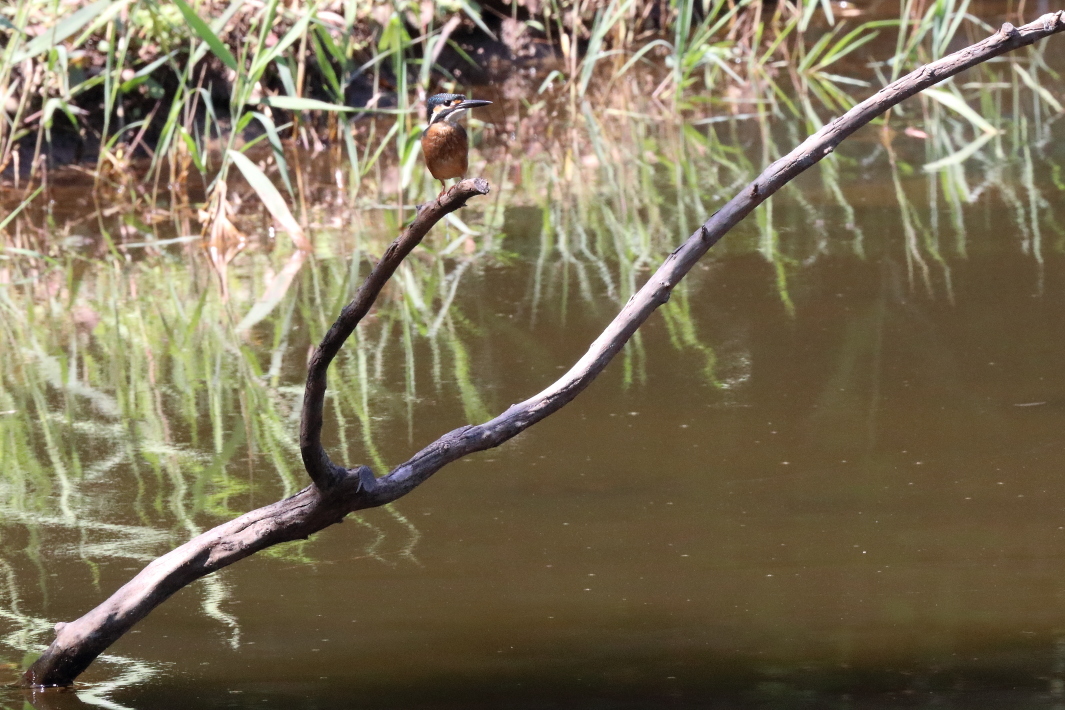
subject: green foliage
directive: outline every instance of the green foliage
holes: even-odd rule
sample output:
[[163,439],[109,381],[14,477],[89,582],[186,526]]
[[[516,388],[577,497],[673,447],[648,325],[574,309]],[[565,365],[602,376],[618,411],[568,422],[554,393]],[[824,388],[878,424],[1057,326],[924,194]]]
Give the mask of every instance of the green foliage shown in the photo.
[[185,20],[195,33],[207,44],[218,59],[228,68],[237,71],[238,67],[237,61],[227,47],[218,36],[195,12],[184,0],[173,0],[174,4],[177,6]]

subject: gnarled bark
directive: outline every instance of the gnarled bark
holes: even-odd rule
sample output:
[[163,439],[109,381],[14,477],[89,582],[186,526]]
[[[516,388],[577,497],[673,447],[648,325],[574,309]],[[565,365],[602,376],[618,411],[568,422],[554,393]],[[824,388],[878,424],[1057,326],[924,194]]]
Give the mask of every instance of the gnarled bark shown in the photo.
[[1048,14],[1018,29],[1007,23],[989,38],[918,69],[887,86],[825,126],[788,155],[775,162],[680,245],[628,303],[565,376],[536,395],[483,424],[462,427],[444,435],[384,477],[376,479],[365,465],[350,470],[332,463],[320,443],[327,367],[398,265],[437,220],[462,205],[468,197],[489,191],[484,180],[465,180],[424,210],[388,251],[323,340],[310,362],[300,441],[305,465],[314,484],[291,498],[251,512],[203,534],[153,562],[105,602],[76,621],[57,625],[57,638],[21,680],[24,687],[68,685],[113,641],[162,601],[188,583],[275,543],[303,537],[341,520],[349,512],[388,503],[405,495],[447,464],[469,454],[498,446],[564,406],[592,382],[656,308],[667,301],[673,288],[705,252],[765,199],[832,151],[844,138],[903,100],[974,65],[1065,30],[1065,11]]

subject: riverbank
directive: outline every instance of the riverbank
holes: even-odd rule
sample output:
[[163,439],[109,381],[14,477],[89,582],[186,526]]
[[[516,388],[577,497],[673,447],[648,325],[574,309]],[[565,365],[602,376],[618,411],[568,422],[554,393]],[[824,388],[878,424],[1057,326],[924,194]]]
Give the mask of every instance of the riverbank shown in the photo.
[[[190,172],[226,174],[224,152],[241,140],[301,140],[304,145],[357,139],[360,119],[400,119],[399,135],[416,130],[425,96],[438,91],[477,92],[502,86],[495,94],[531,105],[567,102],[571,108],[603,86],[613,87],[636,69],[648,82],[632,91],[654,111],[691,112],[693,119],[706,118],[705,107],[714,102],[717,112],[746,93],[755,102],[780,98],[775,84],[814,81],[813,100],[832,111],[846,106],[871,76],[849,79],[842,68],[872,41],[893,55],[880,74],[943,53],[954,41],[985,31],[964,4],[942,3],[926,10],[918,3],[906,3],[901,10],[877,2],[861,10],[848,3],[771,3],[719,0],[540,2],[368,3],[329,2],[317,5],[207,2],[158,4],[126,0],[19,1],[0,10],[0,32],[8,40],[0,60],[0,102],[8,120],[0,127],[0,172],[7,183],[34,180],[46,168],[70,163],[93,164],[100,181],[128,171],[131,156],[149,158],[152,179],[173,182]],[[410,141],[399,137],[398,150],[410,149]]]

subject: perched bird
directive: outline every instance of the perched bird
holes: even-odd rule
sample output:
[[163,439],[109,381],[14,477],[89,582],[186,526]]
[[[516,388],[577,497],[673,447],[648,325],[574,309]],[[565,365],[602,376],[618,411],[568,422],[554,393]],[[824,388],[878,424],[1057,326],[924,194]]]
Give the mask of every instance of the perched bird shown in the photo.
[[472,108],[489,105],[493,102],[482,100],[469,100],[462,94],[436,94],[427,100],[427,113],[428,125],[421,138],[421,146],[427,167],[434,178],[440,180],[443,186],[441,195],[446,188],[445,179],[463,177],[468,169],[468,136],[460,121],[466,111]]

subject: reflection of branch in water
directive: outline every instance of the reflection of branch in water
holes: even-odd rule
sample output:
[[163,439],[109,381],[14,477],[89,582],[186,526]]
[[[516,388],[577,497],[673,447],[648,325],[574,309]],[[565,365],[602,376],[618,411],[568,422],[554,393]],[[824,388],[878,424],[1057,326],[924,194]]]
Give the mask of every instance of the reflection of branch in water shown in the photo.
[[[388,536],[384,528],[368,520],[366,516],[354,512],[346,518],[372,533],[372,538],[362,550],[361,554],[354,556],[352,560],[371,559],[394,568],[396,564],[391,558],[391,553],[385,554],[382,549]],[[416,564],[421,565],[414,552],[422,535],[415,525],[392,504],[383,507],[390,517],[407,531],[406,541],[398,552],[398,556]]]
[[117,671],[110,681],[79,684],[74,693],[64,691],[48,690],[23,691],[22,699],[34,710],[75,710],[79,708],[97,707],[106,710],[134,710],[129,707],[112,701],[108,696],[114,692],[124,688],[143,684],[159,673],[162,668],[122,656],[111,654],[104,654],[99,657],[104,663],[117,666]]

